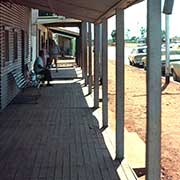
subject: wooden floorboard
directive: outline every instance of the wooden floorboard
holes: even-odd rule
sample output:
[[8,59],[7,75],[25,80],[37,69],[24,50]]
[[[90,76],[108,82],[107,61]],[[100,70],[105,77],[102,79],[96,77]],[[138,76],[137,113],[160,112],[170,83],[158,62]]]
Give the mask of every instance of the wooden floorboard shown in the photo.
[[81,84],[79,82],[69,83],[63,83],[60,81],[52,87],[40,87],[41,94],[37,104],[10,104],[5,110],[0,113],[0,179],[5,180],[87,180],[116,180],[120,179],[117,174],[115,166],[106,146],[101,132],[98,127],[97,119],[93,116],[92,111],[87,104],[83,93]]

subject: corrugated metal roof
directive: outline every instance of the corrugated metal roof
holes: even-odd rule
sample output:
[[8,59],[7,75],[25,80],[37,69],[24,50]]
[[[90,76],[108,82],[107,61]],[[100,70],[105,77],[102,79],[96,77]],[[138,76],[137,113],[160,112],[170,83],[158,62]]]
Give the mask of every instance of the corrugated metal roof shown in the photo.
[[9,1],[9,2],[18,4],[26,6],[33,8],[56,13],[57,14],[81,20],[85,20],[91,22],[96,22],[100,21],[104,18],[106,18],[112,16],[115,12],[115,8],[120,8],[124,9],[130,6],[144,0],[22,0],[1,0],[1,2],[5,2]]
[[80,27],[82,21],[81,20],[71,19],[73,18],[68,18],[62,19],[57,16],[58,17],[51,16],[53,17],[38,17],[35,23],[38,24],[42,24],[48,27]]
[[52,32],[66,35],[70,37],[78,37],[79,35],[79,33],[71,30],[58,27],[51,27],[49,28]]
[[61,23],[81,23],[81,20],[74,19],[70,18],[60,19],[59,16],[55,17],[54,16],[50,17],[43,17],[39,16],[37,19],[37,24],[46,24]]

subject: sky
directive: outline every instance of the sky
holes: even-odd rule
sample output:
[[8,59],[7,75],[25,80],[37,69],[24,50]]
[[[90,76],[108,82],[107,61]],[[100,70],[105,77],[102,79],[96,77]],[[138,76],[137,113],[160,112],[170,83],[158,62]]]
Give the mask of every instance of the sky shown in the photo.
[[[126,9],[125,12],[125,34],[128,28],[129,30],[130,28],[130,36],[140,36],[140,31],[138,30],[142,27],[146,28],[146,20],[147,16],[146,5],[147,1],[146,0],[142,2]],[[174,0],[174,5],[172,14],[170,17],[170,37],[176,36],[174,35],[180,36],[180,24],[178,25],[176,24],[180,22],[179,20],[180,18],[180,9],[179,11],[180,4],[180,0]],[[111,33],[115,28],[115,15],[108,20],[108,39],[111,39]],[[162,15],[162,30],[166,29],[165,28],[165,17],[166,16]],[[162,10],[163,8],[164,0],[162,0]]]

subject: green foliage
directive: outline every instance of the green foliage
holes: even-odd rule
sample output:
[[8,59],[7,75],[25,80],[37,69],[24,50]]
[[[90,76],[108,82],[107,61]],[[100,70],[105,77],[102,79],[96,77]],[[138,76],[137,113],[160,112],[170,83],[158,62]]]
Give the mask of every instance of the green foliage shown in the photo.
[[112,40],[114,42],[116,42],[116,30],[114,30],[111,32]]
[[126,34],[126,40],[130,40],[130,34],[131,30],[129,29],[127,29]]
[[143,27],[140,28],[141,38],[145,38],[146,29]]
[[163,30],[161,32],[161,38],[162,42],[165,42],[166,40],[166,32],[167,31]]
[[137,37],[136,36],[132,36],[130,40],[132,41],[130,42],[137,42]]

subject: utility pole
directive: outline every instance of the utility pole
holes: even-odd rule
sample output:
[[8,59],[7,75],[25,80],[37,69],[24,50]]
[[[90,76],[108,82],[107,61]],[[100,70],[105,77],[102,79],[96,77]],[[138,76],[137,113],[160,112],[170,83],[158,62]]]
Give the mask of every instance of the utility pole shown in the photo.
[[165,0],[164,5],[163,12],[165,15],[166,20],[165,18],[166,37],[166,60],[165,77],[165,82],[163,86],[161,87],[161,91],[165,90],[168,85],[170,81],[170,16],[172,13],[173,6],[174,4],[174,0]]
[[166,32],[166,67],[165,72],[166,78],[169,82],[170,74],[170,15],[167,15],[166,13],[165,18],[165,22],[166,26],[165,24]]

